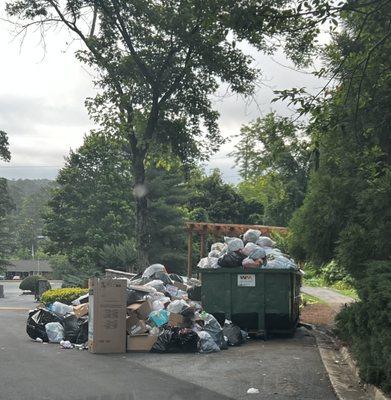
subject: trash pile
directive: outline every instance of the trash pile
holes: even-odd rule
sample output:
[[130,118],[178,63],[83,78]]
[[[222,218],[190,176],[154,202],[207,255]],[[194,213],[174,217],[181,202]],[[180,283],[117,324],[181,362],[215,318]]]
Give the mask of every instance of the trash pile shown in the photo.
[[200,282],[196,279],[187,279],[175,274],[168,274],[164,266],[160,264],[154,264],[147,268],[143,274],[130,279],[90,279],[89,294],[80,297],[69,305],[57,302],[45,307],[30,311],[27,323],[27,334],[35,341],[57,343],[64,349],[72,348],[87,349],[95,353],[119,353],[127,351],[149,351],[159,353],[206,353],[217,352],[230,346],[242,345],[247,337],[247,333],[227,320],[220,324],[214,316],[202,310],[200,299]]
[[298,267],[290,257],[279,249],[275,247],[276,243],[267,236],[263,236],[260,230],[251,229],[244,233],[243,238],[231,237],[224,237],[224,243],[219,242],[212,244],[211,249],[207,257],[201,259],[197,267],[203,269],[234,268],[238,267],[249,268],[280,269],[298,269]]

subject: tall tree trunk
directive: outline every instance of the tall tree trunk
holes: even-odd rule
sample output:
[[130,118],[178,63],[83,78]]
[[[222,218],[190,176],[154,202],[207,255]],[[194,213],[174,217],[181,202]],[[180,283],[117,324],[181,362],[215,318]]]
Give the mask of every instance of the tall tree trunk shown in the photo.
[[142,271],[149,265],[148,256],[149,241],[148,220],[147,189],[145,179],[145,173],[144,158],[141,154],[133,155],[133,164],[135,184],[134,189],[136,216],[136,268],[138,272]]

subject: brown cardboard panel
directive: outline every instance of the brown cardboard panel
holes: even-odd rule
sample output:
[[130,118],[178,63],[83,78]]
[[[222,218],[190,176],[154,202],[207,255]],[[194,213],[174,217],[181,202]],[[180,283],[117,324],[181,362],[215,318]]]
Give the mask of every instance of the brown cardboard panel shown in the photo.
[[139,335],[131,336],[127,336],[127,351],[140,352],[148,352],[150,351],[157,340],[158,337],[156,336],[145,334],[141,334]]
[[127,307],[127,312],[129,316],[133,313],[135,313],[137,317],[141,320],[147,320],[149,315],[150,314],[152,310],[152,306],[149,300],[145,300],[147,301],[144,301],[132,304]]
[[91,278],[90,283],[89,314],[89,351],[95,353],[122,353],[126,351],[126,280],[120,279],[109,279]]
[[87,314],[88,314],[89,308],[89,303],[84,303],[73,307],[73,310],[76,317],[79,318]]
[[141,334],[147,332],[147,329],[145,321],[139,320],[136,315],[133,312],[132,315],[126,317],[126,329],[128,334],[131,335]]
[[178,327],[182,325],[183,323],[183,316],[179,314],[174,313],[170,313],[169,318],[168,325],[175,327]]

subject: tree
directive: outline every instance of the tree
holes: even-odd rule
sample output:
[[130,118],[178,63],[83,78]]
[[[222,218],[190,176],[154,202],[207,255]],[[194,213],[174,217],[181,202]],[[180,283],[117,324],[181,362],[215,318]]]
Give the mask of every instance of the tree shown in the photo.
[[[123,150],[122,144],[111,137],[100,133],[93,133],[86,138],[82,147],[71,153],[64,168],[60,171],[57,181],[58,186],[53,193],[53,197],[49,202],[45,231],[50,240],[46,249],[52,254],[65,254],[71,263],[68,272],[74,275],[99,271],[105,268],[115,268],[138,271],[139,267],[136,261],[135,228],[135,203],[132,191],[132,166]],[[183,267],[185,259],[185,235],[182,217],[183,213],[179,207],[185,203],[186,195],[183,174],[165,169],[150,163],[146,172],[148,179],[145,196],[147,200],[150,213],[147,230],[149,234],[148,258],[153,262],[163,263],[173,270],[180,271]]]
[[100,133],[95,133],[85,138],[83,146],[76,151],[71,151],[64,168],[60,170],[57,180],[57,186],[53,191],[53,198],[48,202],[49,207],[45,216],[45,233],[51,241],[47,244],[47,251],[52,254],[66,254],[70,262],[80,272],[93,272],[98,268],[103,266],[100,262],[100,252],[105,245],[119,244],[127,240],[134,232],[134,213],[132,189],[131,185],[132,179],[130,162],[123,156],[121,143]]
[[[6,264],[5,257],[8,252],[9,233],[5,225],[5,218],[8,212],[12,209],[13,205],[7,189],[7,182],[4,178],[0,178],[0,266],[4,265]],[[3,131],[0,130],[0,161],[2,160],[6,162],[10,161],[11,156],[9,150],[9,144],[7,134]]]
[[198,158],[206,158],[223,142],[217,124],[218,114],[211,105],[210,96],[217,88],[220,81],[226,83],[235,94],[251,95],[259,72],[251,66],[251,58],[241,50],[240,43],[248,42],[263,52],[274,52],[277,40],[284,40],[286,53],[297,62],[303,62],[318,32],[317,23],[325,20],[331,8],[327,1],[314,1],[315,9],[305,11],[300,8],[313,8],[313,4],[305,1],[296,9],[286,0],[260,2],[228,0],[203,0],[173,1],[141,0],[137,1],[107,0],[15,0],[8,2],[6,11],[24,21],[23,30],[38,25],[44,31],[48,27],[60,24],[68,29],[72,35],[83,43],[85,50],[77,53],[78,58],[97,72],[97,84],[101,91],[94,100],[89,99],[87,103],[92,118],[114,136],[122,138],[123,148],[132,165],[136,206],[135,214],[138,264],[142,268],[148,264],[147,256],[149,243],[147,198],[143,195],[146,182],[146,162],[153,152],[166,152],[176,154],[186,165]]
[[263,224],[278,225],[286,226],[294,211],[302,204],[306,191],[310,162],[310,152],[308,140],[305,136],[304,127],[292,121],[288,118],[280,117],[273,113],[269,113],[263,119],[259,118],[248,125],[242,127],[239,136],[240,140],[232,154],[234,155],[236,164],[244,181],[239,184],[239,191],[248,199],[256,199],[263,204],[264,209]]
[[389,67],[391,60],[390,26],[389,3],[368,4],[361,14],[345,13],[343,20],[345,28],[334,36],[334,40],[325,50],[328,72],[337,80],[335,89],[329,91],[327,96],[312,107],[311,131],[319,153],[319,168],[311,175],[308,193],[302,207],[294,217],[291,223],[294,241],[293,250],[318,263],[323,263],[336,256],[341,265],[357,278],[363,273],[368,260],[389,260],[391,256],[390,238],[391,234],[391,209],[389,200],[391,195],[391,145],[390,136],[391,116],[387,111],[391,98],[390,84],[391,76]]
[[189,219],[204,222],[252,224],[256,224],[261,222],[263,209],[261,203],[255,199],[246,200],[233,186],[223,182],[221,174],[219,170],[215,169],[211,175],[195,174],[188,184],[191,195],[188,201],[187,206],[189,213]]

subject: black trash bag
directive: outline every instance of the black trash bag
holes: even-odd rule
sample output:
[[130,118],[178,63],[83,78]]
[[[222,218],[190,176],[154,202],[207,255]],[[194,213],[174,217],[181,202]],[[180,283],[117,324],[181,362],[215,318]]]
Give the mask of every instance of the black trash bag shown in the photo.
[[243,335],[242,334],[241,330],[238,326],[231,324],[225,324],[223,328],[223,334],[227,339],[229,347],[230,346],[239,346],[244,343]]
[[168,285],[173,285],[173,281],[172,280],[168,274],[162,271],[158,271],[154,273],[151,278],[153,279],[160,280],[162,281],[164,285],[170,284]]
[[159,336],[157,340],[151,350],[151,352],[162,353],[190,353],[198,351],[198,343],[199,339],[197,334],[192,331],[187,329],[183,329],[175,327],[170,330],[168,329],[164,330]]
[[167,329],[162,332],[159,335],[157,340],[153,346],[151,350],[151,352],[160,353],[164,353],[168,352],[168,351],[172,336],[172,331]]
[[234,251],[225,254],[218,259],[218,265],[221,267],[225,268],[229,268],[242,267],[242,261],[247,257],[244,255],[236,251]]
[[197,301],[201,301],[201,286],[196,286],[189,288],[187,291],[188,297],[190,300]]
[[127,306],[128,306],[139,301],[142,301],[147,293],[142,291],[134,290],[136,289],[127,288],[126,293],[127,291]]
[[194,325],[195,317],[195,311],[194,307],[187,307],[180,313],[183,317],[183,320],[182,327],[186,328],[190,328]]
[[177,342],[177,347],[179,350],[179,352],[188,353],[193,353],[198,351],[198,346],[199,338],[196,332],[186,329],[180,329],[182,330],[175,331],[173,335],[173,338],[175,338]]
[[88,341],[88,317],[83,317],[79,319],[74,315],[69,315],[64,318],[63,324],[64,328],[64,338],[72,343],[77,344],[82,344]]
[[181,283],[184,283],[183,279],[180,275],[172,273],[170,275],[169,273],[169,277],[172,279],[170,280]]
[[84,304],[89,302],[89,295],[88,293],[84,295],[83,295],[76,299],[71,302],[72,305],[77,305]]
[[209,333],[217,345],[221,348],[222,348],[224,340],[223,329],[222,329],[220,324],[215,317],[211,314],[207,314],[205,318],[203,318],[204,322],[204,330]]
[[48,337],[46,332],[45,325],[50,322],[58,322],[63,325],[63,318],[57,314],[46,309],[36,309],[29,312],[29,314],[26,325],[26,332],[30,338],[34,339],[40,338],[45,342],[49,342]]

